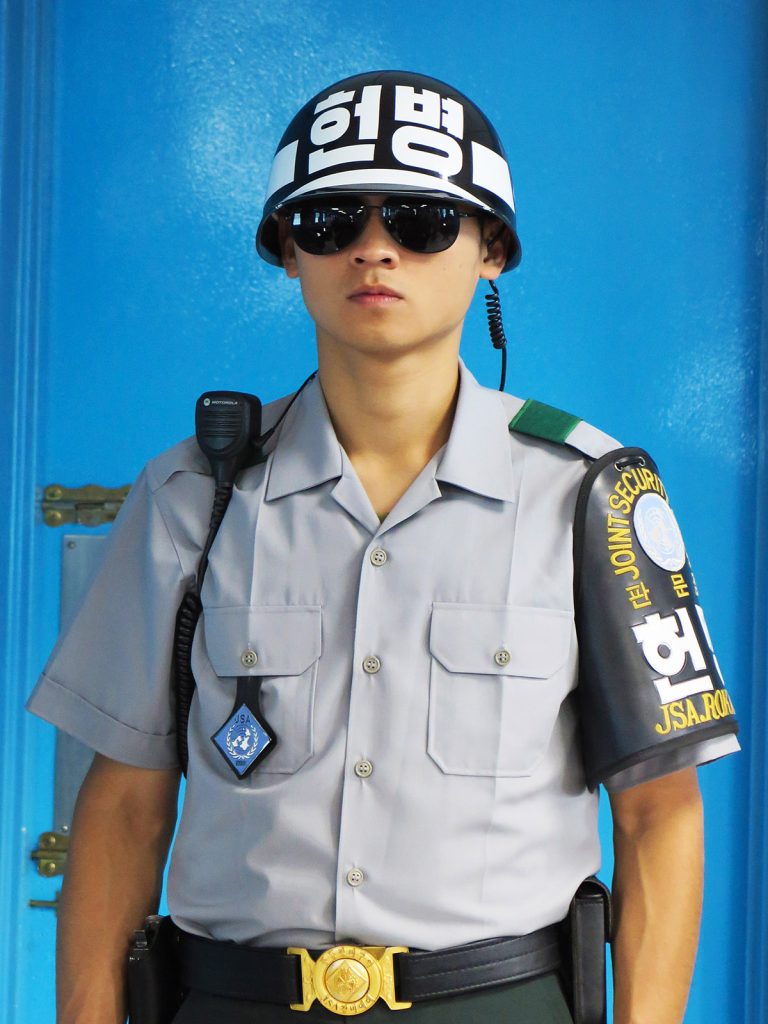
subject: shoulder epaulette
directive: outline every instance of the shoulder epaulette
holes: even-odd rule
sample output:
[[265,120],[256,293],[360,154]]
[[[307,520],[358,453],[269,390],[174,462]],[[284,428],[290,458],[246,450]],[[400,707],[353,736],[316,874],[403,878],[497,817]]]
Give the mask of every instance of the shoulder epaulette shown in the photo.
[[596,459],[621,446],[618,441],[574,415],[532,399],[528,399],[508,424],[509,430],[570,447],[592,459]]

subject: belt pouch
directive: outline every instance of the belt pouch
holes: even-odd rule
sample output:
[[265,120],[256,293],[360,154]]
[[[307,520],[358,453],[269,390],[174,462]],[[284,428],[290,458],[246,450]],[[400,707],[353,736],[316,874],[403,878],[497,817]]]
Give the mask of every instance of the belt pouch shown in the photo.
[[127,973],[127,992],[129,1024],[170,1024],[182,1001],[178,944],[178,934],[170,916],[162,917],[153,915],[145,919],[143,928],[134,932],[134,939],[129,949]]
[[571,1009],[575,1024],[606,1024],[607,1018],[606,1001],[606,943],[610,938],[611,923],[610,916],[610,891],[602,882],[593,876],[581,883],[571,903],[565,933],[564,962],[570,966],[569,976],[564,979],[570,996]]

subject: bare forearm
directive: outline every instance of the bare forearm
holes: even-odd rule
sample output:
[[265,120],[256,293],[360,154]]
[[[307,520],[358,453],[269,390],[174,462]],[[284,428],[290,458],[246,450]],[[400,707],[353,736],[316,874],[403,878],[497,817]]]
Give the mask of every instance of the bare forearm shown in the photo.
[[614,891],[616,929],[613,947],[615,994],[615,1024],[682,1024],[698,945],[703,883],[703,852],[701,807],[695,804],[651,821],[642,829],[630,834],[617,828],[614,833],[616,860]]
[[62,890],[57,936],[57,1024],[123,1024],[126,1016],[125,991],[126,954],[132,933],[158,905],[163,869],[172,832],[172,822],[149,824],[126,815],[124,806],[117,805],[110,807],[100,800],[80,800],[73,824],[71,844],[66,876]]

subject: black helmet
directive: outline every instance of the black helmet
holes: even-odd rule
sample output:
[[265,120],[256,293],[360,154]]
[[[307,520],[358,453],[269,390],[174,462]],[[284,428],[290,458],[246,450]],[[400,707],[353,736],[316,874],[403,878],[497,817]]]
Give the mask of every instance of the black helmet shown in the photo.
[[497,216],[512,233],[504,270],[512,269],[520,262],[521,248],[517,233],[512,182],[504,150],[496,131],[481,111],[467,97],[443,82],[413,72],[380,71],[351,76],[321,91],[299,111],[280,140],[272,165],[262,217],[256,237],[257,252],[270,264],[282,266],[275,211],[304,198],[335,193],[401,192],[460,200]]

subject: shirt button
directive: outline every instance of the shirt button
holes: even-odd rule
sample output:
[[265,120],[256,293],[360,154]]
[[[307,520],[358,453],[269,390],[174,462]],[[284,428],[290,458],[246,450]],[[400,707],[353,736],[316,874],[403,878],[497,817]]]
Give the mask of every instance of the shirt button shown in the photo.
[[359,886],[362,882],[364,878],[364,875],[361,869],[357,868],[351,868],[346,875],[346,880],[350,886],[355,887]]
[[257,664],[258,656],[256,652],[249,648],[242,652],[240,660],[242,665],[247,668],[252,668]]
[[381,669],[381,661],[376,655],[367,656],[363,661],[362,666],[365,672],[369,674],[375,674]]
[[370,560],[373,565],[380,566],[386,562],[388,557],[386,551],[380,548],[375,548],[370,555]]
[[366,759],[361,759],[355,763],[354,770],[357,776],[361,778],[369,778],[373,771],[373,766],[371,762]]
[[504,648],[499,648],[494,655],[495,662],[500,666],[504,666],[508,665],[511,659],[510,652]]

